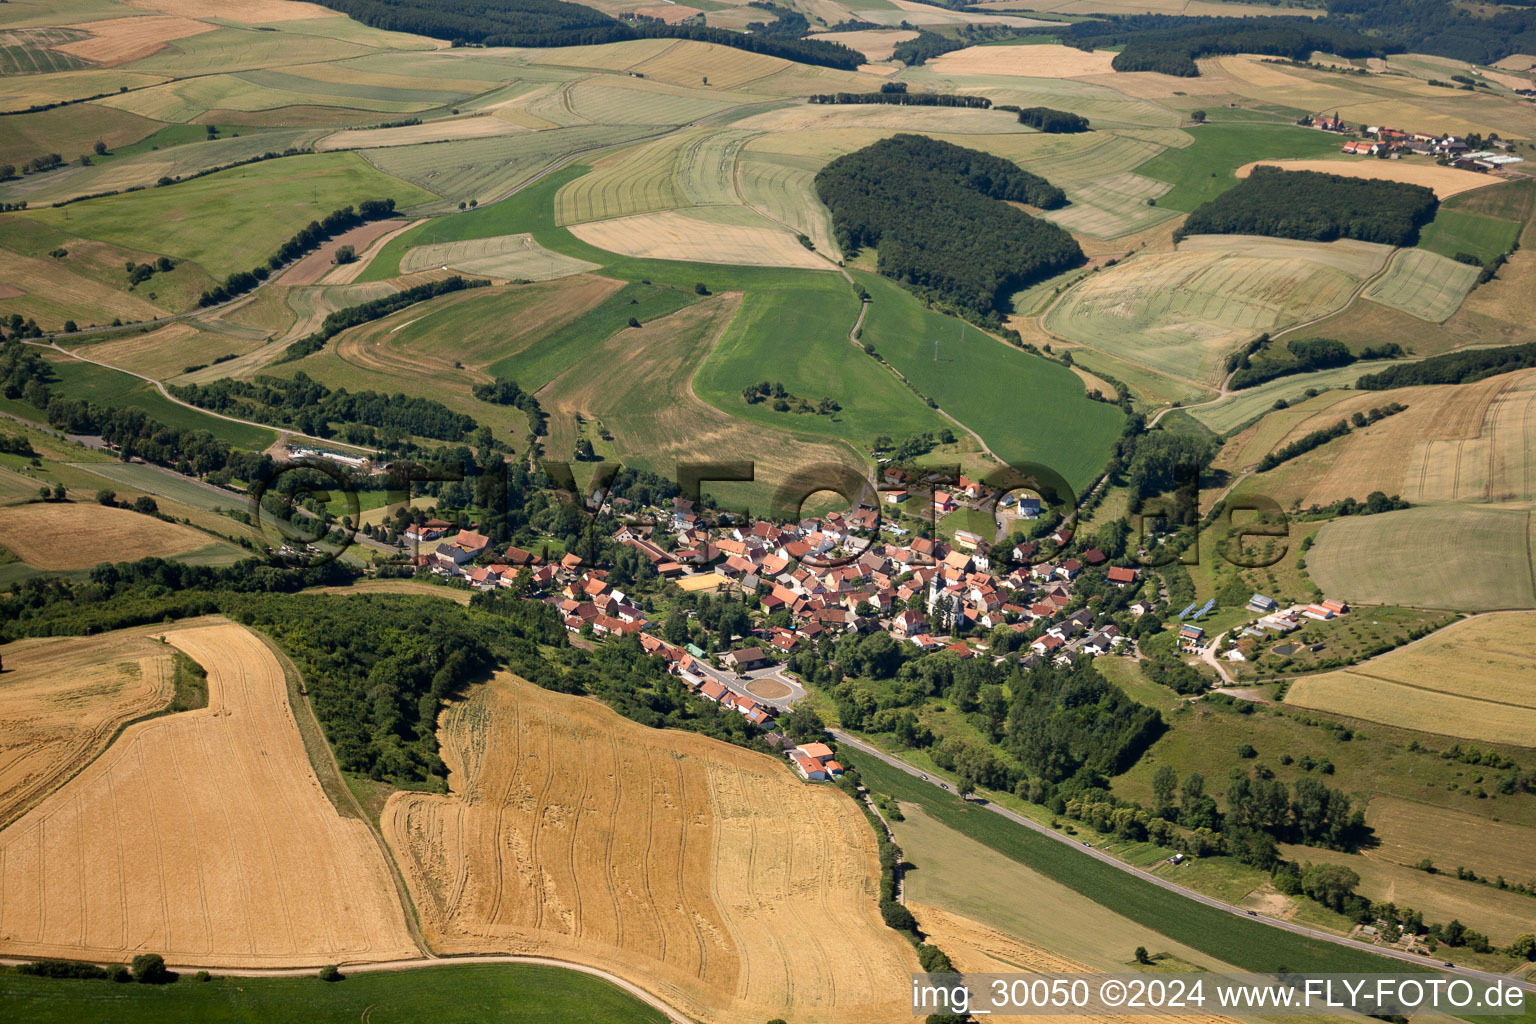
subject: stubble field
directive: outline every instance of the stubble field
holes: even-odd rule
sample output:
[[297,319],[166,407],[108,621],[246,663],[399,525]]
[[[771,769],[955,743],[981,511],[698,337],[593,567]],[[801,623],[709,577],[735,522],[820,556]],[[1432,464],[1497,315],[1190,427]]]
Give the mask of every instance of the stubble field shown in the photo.
[[1356,242],[1310,243],[1239,236],[1191,236],[1173,254],[1144,255],[1089,278],[1065,294],[1045,315],[1044,324],[1053,333],[1170,376],[1214,386],[1221,376],[1221,358],[1237,343],[1342,309],[1363,281],[1381,269],[1390,250],[1386,247]]
[[1525,510],[1461,505],[1438,505],[1336,520],[1324,526],[1307,557],[1307,568],[1314,581],[1329,596],[1356,602],[1477,611],[1536,607],[1536,588],[1532,579],[1530,513]]
[[1481,617],[1457,623],[1421,641],[1350,669],[1299,679],[1287,691],[1285,702],[1401,727],[1471,739],[1536,747],[1536,613],[1515,612]]
[[93,503],[72,502],[68,503],[37,503],[0,508],[0,532],[5,544],[24,561],[37,568],[50,571],[86,569],[103,562],[131,561],[147,557],[171,557],[213,545],[213,538],[190,527],[165,521],[125,509],[108,507]]
[[363,821],[341,817],[319,788],[288,703],[282,666],[261,640],[240,625],[219,623],[171,628],[166,638],[208,670],[209,707],[132,725],[105,754],[0,834],[0,953],[119,960],[151,948],[174,963],[252,966],[310,964],[405,958],[417,955],[381,851]]
[[442,715],[443,756],[450,768],[450,796],[398,792],[386,804],[380,824],[399,857],[430,942],[443,952],[497,950],[555,955],[601,967],[633,980],[688,1014],[716,1021],[758,1024],[770,1016],[885,1022],[903,1013],[907,973],[917,967],[909,946],[878,919],[874,834],[847,797],[828,788],[805,785],[764,756],[694,735],[647,730],[584,698],[556,694],[509,677],[499,677]]
[[6,674],[0,686],[0,828],[102,752],[122,724],[163,707],[172,696],[170,651],[148,639],[148,630],[133,630],[86,638],[25,639],[5,646]]

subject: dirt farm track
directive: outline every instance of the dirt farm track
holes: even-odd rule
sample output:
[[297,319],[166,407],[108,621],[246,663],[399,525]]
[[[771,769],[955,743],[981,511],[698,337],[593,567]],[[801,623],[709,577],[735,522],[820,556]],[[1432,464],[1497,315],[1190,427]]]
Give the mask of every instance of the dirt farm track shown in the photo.
[[282,666],[260,639],[237,624],[215,619],[166,629],[165,638],[208,670],[209,707],[135,724],[83,771],[0,832],[0,954],[120,960],[146,950],[161,952],[169,962],[183,965],[288,966],[417,957],[383,855],[363,820],[341,818],[322,792],[290,711]]

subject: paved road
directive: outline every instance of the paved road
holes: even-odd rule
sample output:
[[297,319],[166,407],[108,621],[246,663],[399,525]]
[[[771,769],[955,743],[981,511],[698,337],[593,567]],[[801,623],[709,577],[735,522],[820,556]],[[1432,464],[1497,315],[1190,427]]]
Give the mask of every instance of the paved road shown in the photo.
[[[547,957],[499,954],[425,958],[343,966],[345,975],[410,970],[468,964],[529,964],[561,968],[587,974],[607,981],[662,1013],[675,1024],[695,1024],[691,1019],[635,984],[601,969],[578,963]],[[189,974],[203,969],[213,976],[251,978],[310,977],[319,973],[316,967],[288,968],[222,968],[174,965],[167,965],[172,971]],[[0,958],[0,964],[15,965],[26,963],[28,959]]]
[[[982,805],[1007,819],[1060,842],[1082,853],[1153,884],[1213,908],[1315,940],[1365,951],[1424,967],[1433,966],[1442,972],[1488,982],[1518,983],[1526,990],[1536,992],[1536,984],[1525,981],[1517,975],[1504,975],[1461,967],[1447,968],[1438,966],[1441,962],[1428,957],[1364,944],[1349,938],[1315,930],[1298,924],[1261,915],[1252,915],[1247,911],[1184,887],[1121,861],[1102,850],[1086,846],[1045,826],[992,803]],[[873,757],[914,777],[921,777],[923,773],[916,768],[835,728],[831,733],[837,741]],[[938,780],[930,778],[930,783],[937,787]]]

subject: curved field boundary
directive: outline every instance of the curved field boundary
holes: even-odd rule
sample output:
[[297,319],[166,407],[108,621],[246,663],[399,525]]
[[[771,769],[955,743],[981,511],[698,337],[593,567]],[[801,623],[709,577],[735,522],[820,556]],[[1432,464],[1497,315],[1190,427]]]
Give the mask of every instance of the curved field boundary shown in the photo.
[[754,1024],[773,1016],[883,1022],[898,1016],[913,956],[908,946],[878,919],[872,835],[840,792],[799,783],[781,763],[701,737],[643,729],[587,698],[560,695],[503,675],[448,710],[441,721],[444,759],[453,767],[453,795],[396,793],[386,806],[380,824],[401,859],[433,945],[448,951],[476,952],[501,947],[583,962],[634,980],[691,1017],[730,1024]]
[[281,665],[258,637],[233,622],[170,630],[165,637],[208,670],[209,707],[136,724],[85,770],[0,833],[0,953],[119,960],[145,949],[161,950],[171,962],[236,966],[319,964],[357,960],[393,960],[417,956],[382,857],[363,821],[342,819],[326,799],[308,760],[288,702]]

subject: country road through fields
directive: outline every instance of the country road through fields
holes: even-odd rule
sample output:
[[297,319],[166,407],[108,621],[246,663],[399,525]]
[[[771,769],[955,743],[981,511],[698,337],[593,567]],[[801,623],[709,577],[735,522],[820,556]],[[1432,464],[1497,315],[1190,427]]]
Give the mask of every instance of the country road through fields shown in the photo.
[[[1029,819],[988,801],[985,808],[1009,820],[1071,847],[1079,852],[1140,878],[1145,881],[1210,907],[1312,939],[1369,952],[1422,967],[1431,966],[1424,957],[1404,952],[1366,946],[1355,940],[1263,915],[1254,915],[1245,910],[1179,885],[1123,862],[1103,851],[1083,844]],[[834,739],[916,778],[923,779],[925,775],[915,767],[837,729],[830,729]],[[1527,991],[1536,992],[1536,984],[1515,975],[1504,975],[1462,967],[1442,967],[1437,960],[1433,965],[1437,971],[1488,982],[1516,983]],[[939,786],[938,779],[928,778],[929,785]]]

